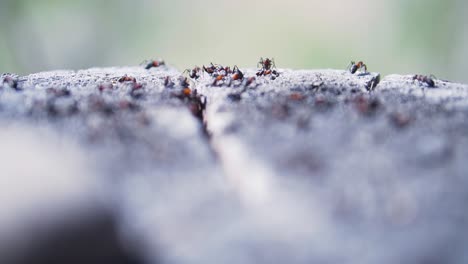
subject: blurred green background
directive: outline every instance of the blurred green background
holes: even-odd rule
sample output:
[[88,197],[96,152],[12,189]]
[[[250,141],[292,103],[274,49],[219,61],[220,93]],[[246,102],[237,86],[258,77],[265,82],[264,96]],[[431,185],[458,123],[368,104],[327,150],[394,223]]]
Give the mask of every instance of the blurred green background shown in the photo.
[[329,0],[325,1],[313,0],[233,0],[229,1],[213,0],[162,0],[158,1],[142,0],[84,0],[80,1],[62,0],[0,0],[0,72],[15,72],[21,74],[54,69],[76,69],[101,66],[135,65],[148,58],[162,58],[181,70],[210,62],[247,67],[255,67],[259,57],[274,57],[278,68],[345,68],[351,60],[363,60],[371,70],[383,73],[412,73],[435,74],[438,78],[468,82],[466,71],[468,64],[468,0]]

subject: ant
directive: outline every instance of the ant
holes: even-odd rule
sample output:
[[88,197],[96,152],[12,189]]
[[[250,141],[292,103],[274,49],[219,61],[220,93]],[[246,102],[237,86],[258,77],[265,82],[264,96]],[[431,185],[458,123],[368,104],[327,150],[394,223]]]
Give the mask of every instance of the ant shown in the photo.
[[[192,94],[192,90],[188,87],[186,87],[182,89],[182,94],[187,97],[191,95]],[[196,91],[195,89],[194,91]]]
[[146,64],[145,69],[150,69],[154,67],[158,67],[164,65],[165,65],[165,64],[164,60],[152,60],[148,62],[143,62],[143,64]]
[[221,66],[220,67],[218,71],[224,71],[225,73],[225,75],[231,74],[235,71],[233,70],[228,66],[225,67]]
[[218,74],[220,75],[216,75],[214,80],[212,84],[212,86],[217,86],[219,82],[223,81],[225,79],[226,75],[222,74]]
[[198,95],[196,89],[195,89],[191,95],[189,99],[189,108],[193,115],[199,119],[199,120],[203,120],[203,112],[205,111],[207,103],[207,99],[206,96],[200,95]]
[[436,79],[437,78],[433,75],[428,76],[422,75],[414,75],[412,78],[413,82],[417,80],[418,81],[424,83],[429,87],[435,87],[435,83],[434,79]]
[[[192,94],[192,90],[190,88],[190,84],[188,78],[181,75],[178,79],[179,83],[179,86],[183,89],[179,92],[181,93],[172,93],[172,96],[176,97],[182,100],[185,98],[187,98]],[[167,82],[170,82],[171,87],[175,85],[174,84],[170,79],[168,75],[166,78]]]
[[365,88],[369,91],[373,91],[378,84],[379,84],[380,80],[380,74],[377,74],[377,75],[373,77],[370,81],[366,83]]
[[184,72],[184,73],[187,72],[189,77],[193,79],[198,79],[200,76],[199,72],[201,71],[201,68],[197,66],[196,67],[190,70],[191,69],[186,69]]
[[256,74],[258,76],[264,76],[272,74],[272,78],[274,81],[279,74],[274,68],[276,68],[275,64],[274,59],[265,58],[267,59],[260,58],[260,60],[257,64],[257,68],[260,64],[261,66],[261,67]]
[[131,82],[136,83],[136,78],[131,76],[124,75],[123,77],[122,75],[122,77],[118,79],[118,82],[122,83],[127,82]]
[[248,87],[250,85],[255,82],[256,78],[257,77],[252,77],[254,76],[247,78],[245,82],[244,87]]
[[273,57],[272,59],[266,58],[265,60],[261,57],[259,62],[257,64],[257,68],[260,64],[261,65],[262,69],[266,70],[270,70],[272,67],[276,68],[275,63]]
[[[187,104],[189,109],[194,116],[201,120],[203,119],[203,113],[206,108],[207,103],[207,99],[204,95],[199,95],[196,89],[192,90],[188,87],[187,86],[182,89],[182,92],[179,94],[173,94],[175,97],[183,101]],[[182,82],[184,82],[184,84],[188,84],[186,81],[181,78]]]
[[18,80],[15,78],[11,76],[5,76],[2,82],[3,85],[7,85],[11,88],[17,91],[22,89],[18,88]]
[[179,79],[179,85],[184,88],[188,88],[190,85],[187,77],[180,76]]
[[244,76],[244,75],[239,69],[237,66],[234,66],[232,71],[234,74],[232,76],[232,80],[243,80]]
[[204,71],[211,75],[216,71],[217,71],[217,67],[214,65],[212,64],[214,63],[209,63],[212,65],[208,67],[206,67],[203,65],[202,67]]
[[142,98],[144,96],[143,85],[141,83],[133,82],[132,85],[131,89],[130,94],[133,98],[138,99]]
[[351,61],[347,68],[347,70],[349,70],[351,74],[353,74],[357,72],[357,70],[363,70],[363,73],[367,73],[367,65],[360,61],[356,63],[353,61]]
[[229,82],[228,86],[231,86],[232,82],[235,81],[240,80],[241,82],[244,78],[244,74],[239,69],[237,66],[234,66],[232,71],[233,73]]

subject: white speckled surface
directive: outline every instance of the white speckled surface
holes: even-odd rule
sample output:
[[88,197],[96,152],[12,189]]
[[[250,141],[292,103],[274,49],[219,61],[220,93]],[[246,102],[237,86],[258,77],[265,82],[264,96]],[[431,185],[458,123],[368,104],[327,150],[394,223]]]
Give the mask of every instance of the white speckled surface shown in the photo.
[[[48,155],[61,169],[76,166],[86,167],[103,191],[98,196],[118,214],[116,218],[122,229],[123,242],[139,245],[138,252],[150,263],[384,263],[465,263],[468,259],[465,246],[468,241],[468,211],[464,209],[468,196],[468,86],[437,80],[435,88],[424,88],[421,83],[412,81],[411,76],[391,75],[383,78],[374,91],[369,92],[364,88],[378,73],[354,75],[342,70],[281,70],[278,78],[257,77],[255,83],[244,89],[241,82],[213,87],[213,78],[206,73],[191,83],[191,88],[207,97],[207,108],[201,121],[187,111],[187,99],[180,100],[172,95],[181,92],[176,80],[180,74],[176,69],[164,67],[147,71],[138,66],[70,71],[44,72],[18,78],[19,92],[7,87],[0,88],[0,127],[6,132],[10,126],[39,127],[44,127],[60,137],[60,141],[78,143],[78,151],[86,156],[85,165]],[[124,75],[134,76],[143,86],[138,96],[131,95],[132,84],[116,81]],[[163,82],[168,75],[176,84],[174,88],[165,88]],[[97,86],[113,82],[113,88],[100,92]],[[58,191],[59,201],[75,197]],[[255,69],[245,69],[245,78],[255,75]],[[56,90],[69,89],[70,95],[59,96]],[[13,168],[29,161],[10,161]],[[75,210],[73,206],[58,211],[67,214]],[[7,180],[13,175],[1,175],[0,179]],[[54,178],[43,177],[45,185]],[[8,207],[0,201],[0,210]],[[26,177],[35,177],[33,170]],[[87,183],[78,179],[76,185]],[[8,134],[19,141],[24,139]],[[27,196],[21,205],[28,204]]]

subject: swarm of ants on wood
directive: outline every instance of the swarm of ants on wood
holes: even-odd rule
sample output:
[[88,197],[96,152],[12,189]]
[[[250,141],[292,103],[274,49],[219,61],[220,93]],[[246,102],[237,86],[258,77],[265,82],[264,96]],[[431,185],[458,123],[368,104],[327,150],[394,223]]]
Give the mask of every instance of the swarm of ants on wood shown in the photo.
[[[207,74],[213,78],[212,86],[221,86],[236,87],[243,86],[244,88],[251,87],[255,87],[256,80],[255,76],[246,77],[244,73],[240,70],[238,66],[233,67],[210,63],[211,64],[207,66],[203,65],[202,67],[195,67],[192,69],[187,69],[183,72],[186,74],[192,79],[196,80],[201,77],[201,74]],[[270,76],[272,80],[276,79],[279,75],[279,73],[276,69],[276,67],[273,59],[265,58],[267,59],[260,58],[260,60],[257,64],[258,69],[256,73],[256,77],[264,76]]]
[[209,67],[204,65],[201,67],[196,66],[192,69],[186,69],[183,73],[188,75],[191,79],[198,80],[202,74],[207,74],[212,77],[213,81],[210,86],[219,86],[237,87],[242,86],[247,87],[252,85],[255,81],[255,77],[245,77],[244,73],[236,65],[232,68],[229,66],[224,66],[217,64],[210,63]]

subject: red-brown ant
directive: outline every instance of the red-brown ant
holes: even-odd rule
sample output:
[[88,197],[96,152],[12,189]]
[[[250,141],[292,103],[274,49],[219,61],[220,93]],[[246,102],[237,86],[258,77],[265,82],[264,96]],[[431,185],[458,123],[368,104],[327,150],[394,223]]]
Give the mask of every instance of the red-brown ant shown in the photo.
[[133,83],[132,84],[130,94],[133,98],[138,99],[143,97],[144,96],[143,85],[140,83],[135,82]]
[[193,79],[197,79],[200,77],[200,73],[202,70],[200,67],[196,66],[195,68],[191,69],[186,69],[184,72],[184,73],[187,72],[189,77]]
[[350,72],[352,74],[356,73],[359,70],[363,70],[364,73],[367,73],[367,65],[360,61],[356,63],[353,61],[351,61],[347,68]]
[[209,63],[212,65],[208,67],[206,67],[203,65],[202,67],[204,71],[211,75],[216,71],[217,71],[217,67],[214,65],[212,64],[214,63]]
[[271,73],[272,77],[271,77],[274,81],[279,74],[274,68],[276,68],[275,64],[274,59],[265,58],[267,59],[260,58],[260,60],[257,64],[257,68],[260,64],[261,67],[256,74],[258,76],[263,76],[270,75]]
[[429,87],[435,87],[435,83],[434,79],[436,79],[435,76],[431,75],[430,76],[420,75],[414,75],[412,78],[413,81],[418,81],[424,83]]
[[184,96],[188,96],[192,94],[192,90],[188,87],[184,87],[186,88],[183,88],[182,93]]
[[163,60],[152,60],[148,62],[144,62],[145,65],[146,63],[145,69],[150,69],[154,67],[158,67],[166,64],[165,63]]
[[118,82],[122,83],[127,82],[132,82],[136,83],[136,78],[131,76],[124,75],[123,77],[122,75],[122,77],[118,79]]
[[231,78],[233,80],[243,80],[244,76],[244,75],[239,69],[237,66],[234,66],[233,69],[233,73],[234,73]]
[[[228,86],[231,86],[233,81],[242,81],[244,78],[244,74],[239,69],[237,66],[234,66],[232,71],[233,73],[230,79]],[[240,86],[240,83],[239,84]]]
[[224,80],[226,77],[226,75],[220,74],[218,75],[216,75],[212,84],[212,86],[217,86],[219,82],[224,81]]
[[207,99],[206,97],[202,95],[198,95],[195,89],[192,93],[189,98],[189,108],[193,115],[199,119],[199,120],[203,120],[203,113],[206,108],[207,103]]
[[247,87],[256,81],[256,77],[252,77],[254,76],[247,78],[245,81],[244,87]]
[[[175,94],[172,95],[183,101],[187,104],[189,109],[194,116],[201,120],[203,119],[203,112],[206,108],[206,97],[198,94],[196,89],[192,90],[187,86],[182,89],[181,93]],[[188,83],[184,81],[185,83],[183,84],[188,84]]]
[[261,66],[261,68],[265,70],[269,70],[273,67],[276,68],[275,63],[273,57],[272,59],[266,58],[265,60],[262,58],[260,58],[260,60],[257,64],[257,68],[260,64]]
[[235,71],[233,70],[229,67],[230,66],[222,67],[221,65],[220,71],[224,71],[225,75],[231,74]]

